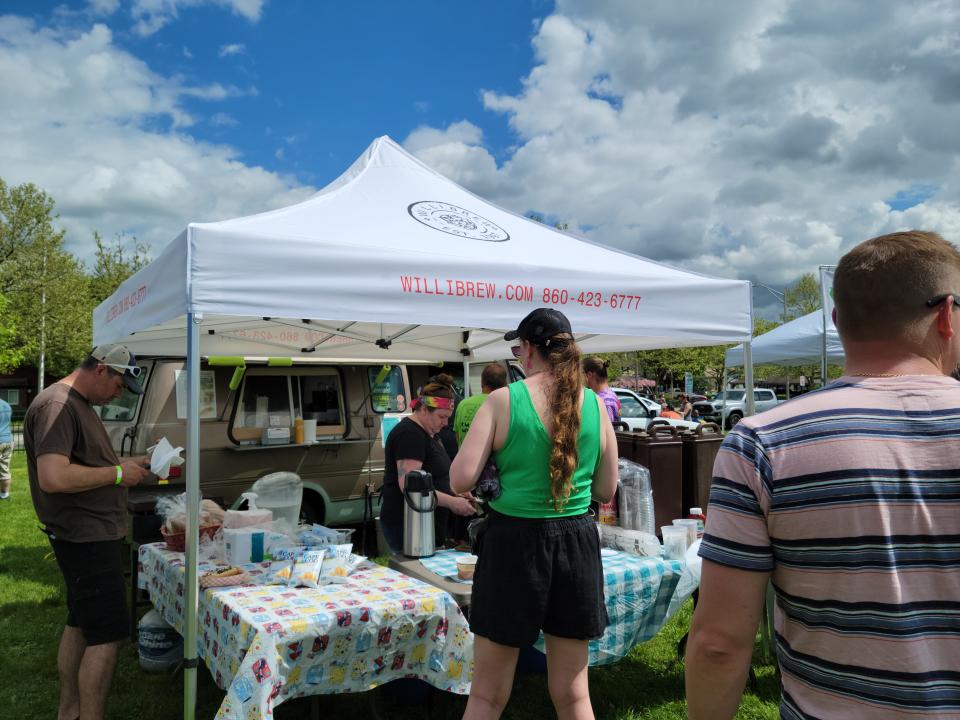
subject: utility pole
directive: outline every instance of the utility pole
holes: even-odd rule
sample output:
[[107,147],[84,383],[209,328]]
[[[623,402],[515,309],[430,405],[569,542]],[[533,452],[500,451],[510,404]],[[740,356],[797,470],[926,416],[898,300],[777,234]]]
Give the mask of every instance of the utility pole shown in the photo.
[[639,355],[639,351],[635,351],[635,386],[634,390],[639,394],[640,390],[640,374]]
[[43,269],[41,279],[41,316],[38,373],[37,393],[39,394],[44,389],[45,379],[45,327],[46,283],[47,279],[46,275],[47,255],[45,250],[43,256]]

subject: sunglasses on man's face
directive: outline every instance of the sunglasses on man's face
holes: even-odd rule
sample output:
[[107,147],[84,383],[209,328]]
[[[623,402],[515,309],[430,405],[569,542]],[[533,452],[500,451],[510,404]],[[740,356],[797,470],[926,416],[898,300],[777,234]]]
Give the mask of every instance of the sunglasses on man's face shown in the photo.
[[518,359],[522,356],[522,350],[521,346],[517,345],[511,347],[511,351],[514,357]]
[[946,293],[947,294],[939,295],[926,301],[926,306],[929,308],[933,308],[945,302],[948,297],[953,297],[954,308],[960,306],[960,294]]
[[141,374],[142,370],[141,366],[118,365],[115,364],[103,363],[104,365],[117,371],[118,373],[123,374],[128,371],[132,377],[136,378]]

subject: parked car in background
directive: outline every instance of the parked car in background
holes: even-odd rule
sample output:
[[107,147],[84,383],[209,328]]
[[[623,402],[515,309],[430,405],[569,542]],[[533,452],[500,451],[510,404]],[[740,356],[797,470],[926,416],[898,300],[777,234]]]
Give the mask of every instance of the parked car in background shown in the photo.
[[672,426],[679,428],[695,429],[699,423],[688,421],[663,418],[659,416],[662,409],[661,405],[626,388],[612,388],[621,403],[620,413],[621,419],[633,432],[646,430],[651,420],[657,420],[668,423]]
[[[746,389],[730,390],[719,393],[711,400],[694,403],[694,408],[702,419],[717,423],[726,429],[730,429],[740,421],[746,414]],[[773,390],[765,388],[755,388],[754,393],[755,412],[761,412],[775,407],[779,402]]]

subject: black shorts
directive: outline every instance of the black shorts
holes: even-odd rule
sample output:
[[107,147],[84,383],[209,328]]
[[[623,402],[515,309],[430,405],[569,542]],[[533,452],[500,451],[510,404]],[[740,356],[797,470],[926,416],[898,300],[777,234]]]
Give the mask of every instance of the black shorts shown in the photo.
[[533,645],[541,631],[558,637],[582,640],[596,639],[604,633],[608,620],[604,597],[604,584],[598,531],[595,522],[587,515],[556,519],[531,519],[511,517],[492,511],[480,545],[470,608],[470,626],[473,633],[503,645],[521,648]]
[[76,543],[50,538],[51,543],[66,584],[68,616],[65,625],[79,628],[88,647],[123,640],[129,633],[129,619],[121,553],[122,540]]

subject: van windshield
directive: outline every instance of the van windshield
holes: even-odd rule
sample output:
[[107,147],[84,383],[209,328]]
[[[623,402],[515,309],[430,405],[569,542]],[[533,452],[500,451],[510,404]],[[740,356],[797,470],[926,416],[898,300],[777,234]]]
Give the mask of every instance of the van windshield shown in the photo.
[[[124,387],[122,394],[118,397],[112,399],[103,405],[94,406],[94,410],[103,421],[117,421],[128,422],[134,419],[141,396]],[[148,367],[144,363],[139,363],[141,369],[140,382],[142,386],[146,388]]]
[[406,410],[407,404],[402,375],[400,367],[396,365],[382,365],[368,368],[368,374],[371,402],[374,412],[380,413],[393,412],[402,412]]

